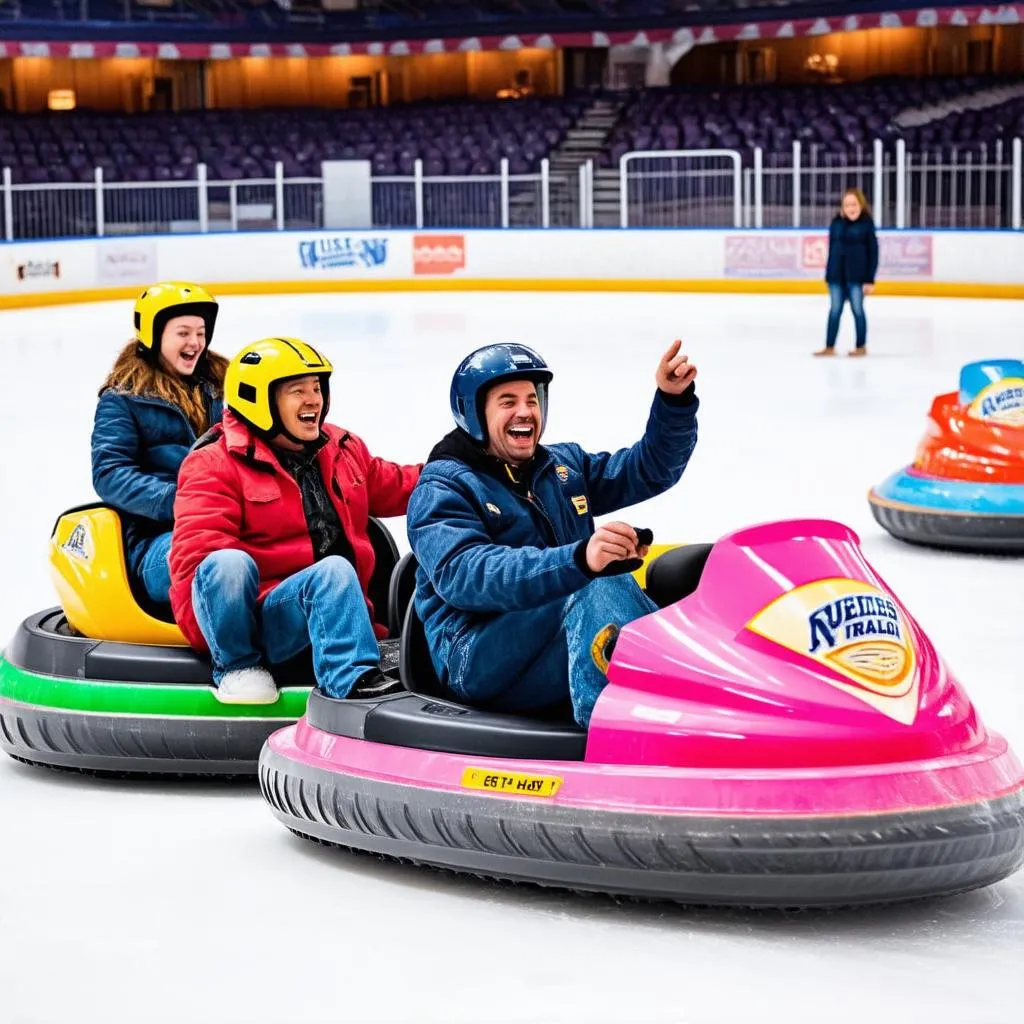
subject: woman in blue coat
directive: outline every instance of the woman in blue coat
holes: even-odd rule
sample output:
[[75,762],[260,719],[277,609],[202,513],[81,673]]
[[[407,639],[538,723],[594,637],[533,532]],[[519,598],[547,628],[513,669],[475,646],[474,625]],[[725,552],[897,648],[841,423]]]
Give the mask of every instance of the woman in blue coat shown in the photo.
[[828,258],[825,277],[829,288],[831,306],[828,317],[826,343],[824,348],[816,352],[815,356],[833,356],[844,304],[849,301],[855,323],[856,348],[848,354],[852,356],[866,356],[867,325],[863,298],[873,290],[878,264],[879,251],[876,231],[865,196],[860,189],[850,188],[844,193],[838,213],[830,226]]
[[133,584],[156,604],[167,604],[170,581],[168,562],[179,466],[198,437],[222,418],[223,382],[227,359],[209,351],[218,309],[216,300],[199,285],[166,281],[143,291],[134,308],[135,338],[123,348],[100,391],[91,442],[93,485],[100,499],[122,515],[128,570]]

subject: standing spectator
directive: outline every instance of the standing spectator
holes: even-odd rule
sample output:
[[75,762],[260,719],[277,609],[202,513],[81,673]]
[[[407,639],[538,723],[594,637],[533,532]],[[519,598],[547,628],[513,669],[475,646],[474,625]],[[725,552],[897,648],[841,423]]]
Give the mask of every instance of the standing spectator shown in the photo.
[[828,257],[825,278],[828,285],[831,302],[827,325],[826,343],[824,348],[815,352],[815,356],[833,356],[844,304],[849,301],[855,323],[856,347],[848,355],[855,356],[866,356],[867,324],[864,308],[864,296],[872,293],[877,272],[879,251],[876,230],[866,198],[859,188],[849,188],[843,195],[839,211],[830,225]]

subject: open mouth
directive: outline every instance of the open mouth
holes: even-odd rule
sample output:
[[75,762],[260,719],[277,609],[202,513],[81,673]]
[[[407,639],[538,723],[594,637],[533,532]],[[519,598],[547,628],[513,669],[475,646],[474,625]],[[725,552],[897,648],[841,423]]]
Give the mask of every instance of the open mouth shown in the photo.
[[506,433],[509,438],[516,443],[523,444],[531,442],[534,439],[535,429],[533,425],[514,425],[507,428]]
[[313,411],[308,413],[300,413],[298,417],[300,423],[306,426],[317,426],[319,415]]
[[201,350],[195,349],[184,349],[179,354],[179,360],[188,366],[194,366],[200,354]]

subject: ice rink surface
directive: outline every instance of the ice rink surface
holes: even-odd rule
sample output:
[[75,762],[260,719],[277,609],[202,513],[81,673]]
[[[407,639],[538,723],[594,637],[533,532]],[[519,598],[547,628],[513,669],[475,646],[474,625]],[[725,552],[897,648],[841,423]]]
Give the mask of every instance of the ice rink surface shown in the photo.
[[[1024,873],[981,892],[899,908],[795,914],[687,910],[493,884],[313,847],[277,825],[253,786],[108,782],[31,769],[2,756],[0,766],[0,1020],[4,1024],[305,1024],[309,1022],[757,1022],[1019,1022],[1024,1014]],[[739,526],[786,517],[838,518],[860,532],[867,556],[922,624],[974,699],[983,719],[1024,752],[1024,562],[917,550],[890,539],[872,520],[865,497],[868,487],[911,458],[933,395],[955,389],[962,362],[1024,352],[1024,303],[869,298],[869,359],[813,360],[824,329],[827,300],[818,297],[580,294],[425,294],[228,298],[223,301],[214,347],[229,355],[245,342],[276,333],[299,336],[324,350],[335,363],[331,419],[363,436],[376,455],[418,462],[451,426],[447,402],[451,372],[468,350],[494,340],[520,340],[540,350],[554,370],[547,440],[575,439],[594,451],[633,443],[643,430],[659,355],[678,336],[699,367],[700,441],[679,486],[622,517],[655,530],[656,540],[712,540]],[[126,302],[0,314],[0,429],[4,438],[0,510],[6,584],[0,591],[0,644],[28,613],[56,603],[47,575],[45,544],[60,511],[92,499],[88,445],[97,388],[130,330],[131,304]],[[848,319],[840,339],[841,353],[852,344]],[[390,523],[405,551],[403,523]]]

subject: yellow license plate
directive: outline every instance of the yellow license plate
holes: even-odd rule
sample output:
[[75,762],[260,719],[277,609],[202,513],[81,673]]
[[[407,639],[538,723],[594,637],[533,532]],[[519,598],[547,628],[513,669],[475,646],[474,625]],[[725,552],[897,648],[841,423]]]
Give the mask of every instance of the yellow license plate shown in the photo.
[[467,766],[463,773],[461,783],[463,787],[498,794],[551,798],[556,794],[563,781],[560,777],[534,775],[519,773],[501,772]]

